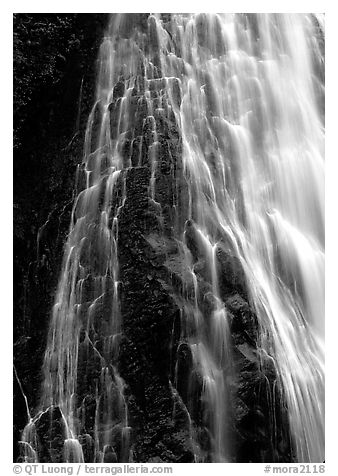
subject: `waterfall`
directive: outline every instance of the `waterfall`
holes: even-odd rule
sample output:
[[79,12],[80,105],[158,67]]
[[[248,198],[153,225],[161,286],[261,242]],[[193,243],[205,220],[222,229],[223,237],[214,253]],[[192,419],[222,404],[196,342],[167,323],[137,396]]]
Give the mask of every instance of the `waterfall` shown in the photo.
[[[231,383],[237,378],[231,327],[234,319],[221,278],[224,255],[243,273],[243,290],[257,325],[257,341],[250,347],[242,343],[242,351],[262,369],[271,366],[274,377],[269,399],[272,434],[277,435],[277,404],[286,411],[289,436],[295,461],[324,461],[324,207],[323,18],[309,14],[113,14],[100,47],[95,101],[87,123],[82,164],[77,169],[77,191],[51,320],[43,367],[44,379],[39,413],[30,421],[22,437],[26,461],[38,460],[35,427],[45,415],[56,423],[64,443],[63,457],[67,462],[132,460],[132,434],[125,380],[120,376],[119,355],[124,326],[121,310],[121,285],[119,256],[121,216],[128,200],[128,174],[131,168],[149,168],[148,205],[160,211],[159,228],[173,238],[179,247],[182,266],[187,270],[187,282],[175,298],[181,303],[180,332],[171,384],[173,395],[179,394],[189,419],[189,438],[196,462],[220,462],[237,461],[232,437],[235,402]],[[173,173],[174,191],[170,232],[166,232],[158,184],[161,168],[164,128],[180,150],[180,167]],[[180,382],[183,354],[191,357],[188,382]],[[202,449],[200,427],[204,428],[210,442],[208,449]],[[201,275],[209,287],[202,290]],[[189,386],[186,396],[181,388]],[[174,123],[177,136],[170,129]]]
[[[314,71],[314,64],[321,62],[321,55],[314,31],[314,20],[305,15],[228,15],[220,16],[200,14],[189,18],[175,17],[175,38],[182,47],[181,58],[177,58],[174,51],[162,55],[163,68],[168,76],[177,74],[178,64],[184,68],[181,74],[182,104],[178,112],[183,140],[183,162],[190,183],[191,209],[189,218],[193,217],[206,248],[212,249],[221,243],[235,251],[244,269],[250,298],[256,311],[260,329],[260,349],[272,355],[286,398],[292,432],[299,461],[320,461],[323,456],[323,406],[324,264],[324,211],[323,119],[317,104],[318,89],[322,88]],[[197,359],[206,373],[205,378],[222,391],[222,384],[218,381],[210,363],[216,364],[210,356],[198,353]],[[221,312],[215,327],[215,336],[226,333],[226,314]],[[227,344],[225,336],[222,342],[212,342],[212,352]],[[214,294],[217,298],[217,281],[213,278]],[[215,268],[210,250],[210,268]],[[220,312],[216,304],[215,315]]]

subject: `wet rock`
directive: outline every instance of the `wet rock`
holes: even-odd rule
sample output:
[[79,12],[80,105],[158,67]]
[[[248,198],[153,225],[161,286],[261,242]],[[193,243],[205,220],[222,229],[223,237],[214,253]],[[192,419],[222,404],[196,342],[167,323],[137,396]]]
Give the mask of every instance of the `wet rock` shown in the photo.
[[182,99],[181,94],[181,86],[180,81],[178,78],[174,78],[170,80],[170,83],[169,87],[171,88],[172,100],[173,104],[178,108],[180,108]]
[[195,262],[198,261],[201,256],[200,249],[200,244],[198,238],[197,232],[193,221],[191,220],[187,220],[185,224],[185,238],[187,246],[189,249]]
[[142,136],[143,130],[143,122],[146,118],[148,115],[148,108],[146,98],[142,95],[138,100],[137,105],[137,109],[135,119],[135,133],[134,131],[135,136]]
[[226,297],[228,294],[234,292],[232,291],[239,292],[245,299],[246,295],[246,280],[243,268],[240,262],[240,260],[229,251],[227,252],[221,245],[217,247],[216,253],[218,264],[219,283],[221,290],[222,296]]
[[66,437],[66,430],[63,417],[59,408],[57,407],[51,406],[37,419],[35,424],[38,441],[39,442],[37,451],[39,462],[46,463],[59,463],[63,462],[63,455],[64,441]]
[[225,302],[227,308],[230,310],[233,317],[231,324],[231,329],[232,335],[237,345],[246,342],[255,348],[257,344],[258,332],[258,325],[257,318],[248,303],[238,294],[230,296]]
[[106,445],[104,449],[103,462],[106,463],[116,463],[117,461],[117,456],[115,451],[113,447],[109,445]]
[[176,374],[176,386],[177,390],[182,398],[183,402],[187,405],[188,401],[188,397],[190,380],[190,376],[193,366],[193,361],[191,351],[189,345],[186,343],[181,343],[178,347],[177,351]]
[[123,81],[118,81],[115,85],[113,91],[113,100],[115,100],[120,97],[123,97],[124,95],[125,89],[125,85]]
[[141,155],[141,148],[142,140],[142,136],[138,136],[132,141],[131,150],[132,148],[131,157],[131,165],[134,167],[141,165],[140,159]]

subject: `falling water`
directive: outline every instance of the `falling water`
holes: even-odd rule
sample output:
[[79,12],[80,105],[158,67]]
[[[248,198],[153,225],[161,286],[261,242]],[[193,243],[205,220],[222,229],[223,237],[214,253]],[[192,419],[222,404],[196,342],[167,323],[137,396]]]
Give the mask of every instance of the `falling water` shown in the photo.
[[[217,243],[223,243],[236,253],[244,269],[248,288],[260,324],[260,347],[273,356],[279,379],[286,395],[291,429],[299,461],[321,461],[324,455],[323,400],[324,270],[323,157],[324,151],[323,118],[317,102],[323,87],[315,70],[323,60],[314,30],[315,20],[306,15],[212,15],[200,14],[186,18],[178,15],[172,21],[175,25],[173,38],[181,45],[181,58],[176,57],[175,50],[162,55],[163,68],[168,76],[179,75],[183,98],[179,112],[183,143],[183,161],[190,185],[190,215],[194,220],[209,257],[209,263],[214,269],[213,250]],[[222,395],[223,385],[212,365],[221,368],[199,343],[194,349],[194,356],[200,363],[208,385],[215,385]],[[226,345],[226,313],[216,306],[215,336],[224,336],[212,346],[213,350]],[[225,415],[215,397],[210,396],[219,418]],[[216,271],[212,271],[213,293],[217,299]]]
[[[221,249],[238,258],[244,272],[249,302],[256,313],[259,329],[258,354],[267,355],[273,363],[289,417],[290,430],[297,461],[322,461],[324,457],[324,372],[323,368],[324,310],[324,201],[323,66],[323,22],[321,17],[308,14],[193,14],[151,15],[116,14],[112,17],[100,49],[96,99],[86,129],[83,162],[78,171],[79,193],[74,205],[52,317],[44,363],[44,381],[40,412],[29,424],[23,437],[27,447],[26,459],[30,462],[36,453],[34,425],[48,408],[59,408],[63,420],[65,461],[84,461],[79,437],[85,433],[94,446],[94,460],[99,461],[112,454],[116,438],[121,440],[120,460],[128,461],[130,440],[127,403],[124,394],[125,385],[118,371],[119,336],[123,330],[120,308],[118,248],[119,213],[125,202],[125,169],[142,165],[144,146],[127,148],[126,144],[135,143],[146,126],[149,133],[146,139],[150,171],[149,198],[156,206],[156,181],[159,155],[158,116],[177,123],[183,147],[181,159],[187,187],[186,208],[176,210],[177,220],[173,232],[182,249],[182,256],[191,276],[194,291],[192,297],[183,289],[182,332],[181,341],[190,348],[194,369],[202,378],[203,423],[208,430],[212,444],[210,461],[220,462],[231,461],[231,392],[227,384],[233,372],[228,312],[221,295],[218,279],[217,256]],[[95,428],[91,435],[86,434],[86,395],[79,391],[78,368],[91,359],[99,365],[95,387]],[[197,299],[199,283],[196,274],[196,265],[187,244],[191,234],[208,266],[211,314],[208,323]],[[202,461],[192,422],[191,433],[196,461]],[[141,106],[148,112],[140,126],[137,114]],[[190,421],[196,401],[189,401],[186,406]],[[162,90],[160,98],[153,91]]]

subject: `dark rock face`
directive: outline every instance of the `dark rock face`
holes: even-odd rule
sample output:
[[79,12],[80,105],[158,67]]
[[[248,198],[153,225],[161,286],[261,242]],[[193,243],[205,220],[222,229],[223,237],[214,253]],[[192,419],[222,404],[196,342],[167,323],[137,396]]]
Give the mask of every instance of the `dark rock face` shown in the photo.
[[[197,444],[203,462],[211,461],[211,440],[203,397],[203,379],[193,362],[194,358],[187,337],[194,298],[206,319],[210,318],[213,308],[212,281],[206,255],[197,233],[193,220],[187,221],[187,186],[182,163],[182,140],[174,115],[155,107],[153,115],[149,113],[140,75],[130,105],[130,127],[119,150],[126,168],[122,171],[114,200],[119,204],[118,227],[119,294],[122,328],[117,355],[105,354],[104,338],[111,312],[113,282],[107,279],[104,297],[95,310],[89,341],[84,333],[80,335],[79,349],[77,399],[82,403],[80,441],[85,461],[93,462],[95,451],[93,442],[95,419],[105,417],[95,395],[103,360],[116,364],[125,385],[124,395],[127,405],[130,434],[124,435],[118,416],[113,414],[114,445],[105,445],[102,457],[103,462],[129,461],[142,462],[194,462]],[[222,242],[216,250],[217,274],[220,290],[220,297],[230,319],[230,352],[233,358],[233,368],[229,370],[229,409],[233,442],[231,462],[292,461],[292,444],[289,437],[287,410],[271,357],[262,353],[259,344],[259,327],[247,290],[244,273],[240,262]],[[16,263],[21,280],[17,287],[17,339],[15,343],[15,364],[29,402],[30,410],[36,407],[43,353],[46,342],[47,316],[51,307],[60,263],[60,255],[70,217],[71,190],[69,186],[62,199],[62,211],[56,203],[44,228],[38,219],[33,231],[27,231],[27,222],[16,246],[22,245],[28,233],[31,263],[21,263],[19,254]],[[60,409],[52,407],[38,419],[36,427],[40,462],[64,462],[64,429]],[[149,29],[149,50],[155,70],[149,86],[154,105],[160,96],[164,103],[169,100],[164,89],[154,19],[141,16],[140,22],[145,30]],[[112,137],[116,132],[117,120],[126,86],[124,77],[120,77],[114,88],[113,100],[109,108]],[[102,273],[100,251],[94,230],[88,241],[96,245],[84,250],[81,260],[85,268],[90,261],[98,276]],[[156,185],[154,197],[150,197],[151,162],[149,149],[153,145],[155,129],[157,133],[158,162],[155,177]],[[24,404],[18,385],[15,390],[15,437],[16,443],[26,422],[19,416]],[[83,284],[84,303],[95,300],[95,272],[86,277]],[[198,285],[196,297],[193,280],[185,256],[191,257]],[[33,238],[38,227],[38,262],[33,261]],[[178,82],[173,87],[175,104],[179,105],[182,98]],[[78,173],[77,193],[85,187],[82,171]],[[204,19],[202,14],[200,18],[199,40],[203,43]],[[134,24],[126,22],[123,32],[126,38]],[[125,454],[123,437],[130,439],[130,451]],[[71,143],[73,163],[80,147]],[[114,408],[113,391],[107,404]],[[75,219],[80,218],[81,209],[75,211]],[[176,239],[184,233],[185,243]],[[83,139],[83,123],[78,136]],[[38,209],[40,221],[44,210]],[[29,355],[37,356],[32,360],[26,360]],[[217,107],[216,97],[211,107]]]
[[[14,364],[33,416],[40,400],[41,372],[49,322],[61,265],[64,244],[68,233],[74,194],[74,180],[78,164],[81,160],[86,123],[93,103],[97,53],[108,18],[107,14],[14,14],[14,274]],[[14,460],[18,457],[20,436],[27,422],[25,403],[17,381],[14,375],[14,433]]]
[[[155,127],[143,108],[136,120],[135,129],[143,116],[142,165],[130,168],[125,173],[125,185],[126,197],[119,216],[119,229],[118,242],[121,289],[121,312],[124,332],[120,347],[119,367],[121,375],[128,386],[127,397],[132,429],[134,429],[133,452],[135,461],[153,461],[157,458],[161,461],[190,462],[194,460],[189,439],[189,429],[186,417],[179,416],[184,411],[180,406],[180,400],[170,385],[171,345],[173,324],[179,310],[174,298],[168,291],[167,287],[171,287],[171,278],[166,263],[171,257],[179,263],[178,247],[173,237],[174,216],[173,205],[176,198],[175,182],[180,160],[181,146],[175,124],[160,116],[156,125],[159,135],[159,150],[158,155],[160,162],[156,176],[156,188],[155,201],[149,199],[150,166],[147,160],[149,146],[152,142],[151,131]],[[173,418],[174,399],[177,409]],[[143,104],[141,95],[137,103]],[[159,87],[154,80],[154,88]]]

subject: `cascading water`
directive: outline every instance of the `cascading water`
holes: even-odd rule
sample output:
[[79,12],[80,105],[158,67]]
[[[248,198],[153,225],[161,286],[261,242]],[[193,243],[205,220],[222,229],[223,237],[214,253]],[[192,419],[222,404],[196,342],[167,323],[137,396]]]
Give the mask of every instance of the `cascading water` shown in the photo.
[[[40,412],[27,424],[23,437],[26,461],[38,460],[35,425],[44,414],[58,412],[64,440],[64,461],[128,461],[131,457],[131,440],[125,384],[119,373],[119,344],[122,333],[119,263],[119,221],[127,196],[126,174],[130,168],[148,166],[150,173],[148,193],[150,206],[161,209],[157,188],[161,158],[161,136],[163,124],[175,123],[182,143],[181,161],[184,177],[173,174],[171,180],[186,184],[185,204],[174,198],[171,234],[179,245],[182,264],[188,271],[192,285],[182,286],[180,300],[182,305],[178,356],[187,351],[192,360],[189,381],[189,395],[183,398],[190,425],[189,433],[195,461],[237,461],[232,443],[234,395],[230,384],[236,373],[232,352],[231,315],[223,295],[220,282],[220,258],[224,253],[235,258],[244,272],[246,293],[257,320],[257,340],[250,354],[263,365],[268,360],[275,371],[274,389],[270,398],[271,424],[276,434],[276,400],[280,399],[287,412],[291,444],[297,461],[324,461],[324,377],[323,364],[324,312],[324,217],[323,212],[324,174],[322,17],[303,14],[191,14],[153,15],[115,14],[112,18],[100,50],[96,100],[88,121],[85,140],[83,165],[79,169],[78,186],[81,190],[76,199],[53,311],[44,363],[44,380]],[[180,361],[177,356],[171,384],[173,393],[180,392]],[[209,450],[202,450],[198,426],[206,428],[210,442]],[[201,287],[200,273],[201,257],[205,264],[204,272],[210,285],[205,292]],[[79,373],[94,376],[79,382]],[[199,297],[210,304],[206,313]],[[198,378],[202,381],[199,392],[195,392]],[[89,388],[96,401],[88,401]]]
[[[232,15],[218,16],[201,14],[188,19],[175,18],[177,36],[182,47],[181,57],[184,61],[181,79],[183,98],[179,113],[184,145],[183,159],[190,186],[191,213],[210,253],[209,263],[213,267],[212,250],[219,242],[235,251],[245,271],[248,289],[260,325],[260,348],[273,356],[280,381],[286,396],[292,432],[300,461],[323,459],[323,354],[322,350],[324,302],[323,182],[324,178],[322,118],[316,102],[316,94],[321,87],[313,71],[313,62],[320,64],[322,59],[313,30],[313,20],[303,15]],[[218,345],[226,347],[226,315],[215,308],[215,336],[224,335]],[[168,76],[175,75],[175,66],[183,63],[172,52],[163,59]],[[207,382],[213,373],[210,365],[205,365],[206,356],[201,353],[197,358],[207,371]],[[217,298],[216,278],[212,281]],[[224,390],[218,381],[218,390]],[[212,385],[217,381],[214,375]]]

